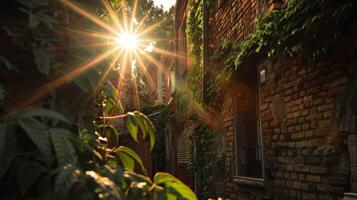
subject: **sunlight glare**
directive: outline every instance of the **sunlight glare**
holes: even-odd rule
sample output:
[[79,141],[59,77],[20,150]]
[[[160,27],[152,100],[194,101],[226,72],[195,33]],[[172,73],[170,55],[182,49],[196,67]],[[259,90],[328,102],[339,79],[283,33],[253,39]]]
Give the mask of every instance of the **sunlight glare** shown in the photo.
[[122,32],[115,40],[116,44],[120,47],[128,50],[132,50],[136,49],[139,43],[137,36],[135,34],[128,32]]

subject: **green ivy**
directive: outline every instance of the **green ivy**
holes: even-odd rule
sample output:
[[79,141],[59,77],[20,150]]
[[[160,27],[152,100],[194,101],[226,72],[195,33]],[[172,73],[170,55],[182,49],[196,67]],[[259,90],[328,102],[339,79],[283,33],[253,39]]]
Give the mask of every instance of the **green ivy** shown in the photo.
[[279,10],[275,10],[270,12],[261,18],[256,22],[255,31],[250,34],[247,38],[242,41],[224,41],[214,54],[216,58],[224,56],[229,56],[225,61],[225,71],[228,75],[237,70],[248,59],[258,55],[264,55],[269,57],[277,53],[282,53],[289,56],[295,55],[303,49],[307,50],[311,52],[307,58],[308,60],[313,61],[317,59],[320,55],[325,55],[330,44],[342,35],[347,22],[353,17],[353,14],[356,10],[356,2],[352,0],[343,0],[339,1],[325,0],[318,0],[314,1],[304,0],[287,0],[283,8]]

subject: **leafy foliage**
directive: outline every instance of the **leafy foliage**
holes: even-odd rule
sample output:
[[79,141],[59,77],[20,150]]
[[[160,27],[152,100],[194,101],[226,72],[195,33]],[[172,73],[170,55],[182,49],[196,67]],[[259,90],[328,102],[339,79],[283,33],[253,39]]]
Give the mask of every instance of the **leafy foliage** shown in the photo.
[[348,20],[352,17],[353,13],[356,9],[356,5],[355,1],[345,0],[337,2],[329,0],[318,0],[313,2],[305,0],[287,0],[283,9],[271,11],[256,22],[255,31],[242,41],[231,42],[227,41],[223,42],[219,49],[215,53],[216,58],[229,55],[225,62],[226,67],[225,71],[228,75],[235,71],[248,59],[254,56],[261,55],[265,55],[269,57],[279,52],[291,56],[295,55],[303,49],[311,51],[309,60],[316,60],[320,55],[325,55],[330,44],[341,36]]

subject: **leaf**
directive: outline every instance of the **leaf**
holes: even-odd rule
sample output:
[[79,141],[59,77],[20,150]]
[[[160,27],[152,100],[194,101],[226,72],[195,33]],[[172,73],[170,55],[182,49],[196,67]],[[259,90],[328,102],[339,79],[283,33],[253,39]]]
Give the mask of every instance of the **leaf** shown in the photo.
[[98,76],[96,71],[94,70],[89,70],[79,75],[81,76],[76,77],[73,81],[80,89],[87,93],[91,93],[91,92],[95,91],[96,87],[96,83],[97,79]]
[[143,114],[137,111],[136,111],[133,113],[143,134],[143,138],[145,139],[148,131],[147,128],[146,122],[145,121],[142,116]]
[[49,133],[49,127],[45,125],[37,120],[33,118],[23,118],[19,120],[19,123],[22,129],[25,131],[32,141],[37,147],[45,157],[46,162],[50,165],[53,159],[53,152],[51,144],[51,141]]
[[36,8],[42,6],[44,6],[48,4],[48,0],[30,0],[32,1],[26,0],[18,0],[16,1],[30,8]]
[[26,161],[21,163],[17,171],[17,183],[20,188],[24,190],[28,189],[29,188],[35,183],[39,176],[40,175],[44,172],[46,172],[46,169],[38,163]]
[[197,200],[197,198],[195,194],[189,187],[184,184],[179,180],[170,174],[162,172],[160,172],[156,174],[154,178],[154,183],[158,184],[159,185],[165,185],[165,188],[170,189],[172,189],[182,196],[183,198],[191,200]]
[[99,187],[96,187],[100,190],[97,190],[101,193],[97,194],[100,196],[105,195],[106,198],[104,199],[108,199],[119,200],[126,199],[124,194],[122,190],[111,180],[108,177],[102,176],[96,172],[94,171],[87,171],[86,174],[88,176],[92,179],[97,183]]
[[14,65],[10,62],[4,57],[2,56],[0,56],[0,65],[5,65],[3,66],[7,67],[8,70],[13,70],[18,73],[19,73],[19,71],[16,67],[15,65]]
[[1,124],[0,125],[0,158],[3,154],[3,150],[4,152],[6,138],[7,124],[3,123]]
[[77,155],[72,143],[69,139],[73,138],[73,133],[65,129],[55,128],[50,129],[50,130],[52,142],[54,147],[57,159],[58,165],[60,166],[64,166],[68,164],[73,164],[77,163]]
[[33,28],[37,27],[40,23],[41,21],[39,17],[31,11],[29,13],[28,23],[27,27],[29,28]]
[[12,162],[15,157],[17,149],[17,139],[14,131],[8,131],[6,135],[6,138],[4,147],[2,155],[0,155],[0,179],[4,176]]
[[135,163],[134,159],[125,153],[121,152],[118,152],[117,154],[121,160],[123,165],[125,169],[125,170],[134,171]]
[[74,167],[70,165],[62,168],[60,172],[57,176],[55,180],[55,190],[60,191],[66,194],[68,194],[67,193],[75,182],[76,182],[77,178],[76,171]]
[[56,119],[65,122],[69,123],[67,119],[61,114],[55,111],[48,109],[40,108],[40,107],[38,108],[32,108],[27,111],[26,110],[22,117],[23,118],[29,118],[38,117],[42,117],[50,119]]
[[97,129],[101,130],[101,134],[107,138],[108,138],[108,141],[112,141],[114,136],[116,147],[119,141],[119,138],[120,134],[116,128],[112,125],[101,125],[97,127],[99,128]]
[[2,84],[0,84],[0,100],[3,100],[5,98],[5,94],[6,92]]
[[124,162],[124,161],[128,161],[129,159],[129,163],[126,163],[130,170],[133,171],[134,167],[135,166],[132,166],[131,160],[132,160],[138,163],[141,168],[141,169],[146,175],[147,171],[145,168],[141,159],[133,150],[129,148],[124,146],[119,146],[115,151],[120,158],[124,157],[123,164]]
[[[33,52],[38,71],[43,74],[48,75],[49,75],[52,64],[52,53],[54,48],[52,44],[48,42],[46,44],[42,44],[39,46],[33,48]],[[34,21],[33,23],[35,23]]]
[[133,139],[137,142],[138,141],[137,137],[138,139],[138,128],[137,124],[134,123],[132,119],[134,119],[134,117],[135,117],[133,113],[129,112],[127,117],[126,120],[126,125],[129,132]]
[[144,124],[146,124],[146,128],[148,131],[150,139],[150,144],[151,150],[152,150],[155,144],[156,137],[155,133],[155,129],[154,125],[149,118],[145,115],[143,115],[143,117],[146,123]]
[[123,175],[128,181],[129,179],[129,182],[145,182],[149,185],[152,185],[152,182],[149,177],[142,175],[136,173],[131,171],[125,171]]

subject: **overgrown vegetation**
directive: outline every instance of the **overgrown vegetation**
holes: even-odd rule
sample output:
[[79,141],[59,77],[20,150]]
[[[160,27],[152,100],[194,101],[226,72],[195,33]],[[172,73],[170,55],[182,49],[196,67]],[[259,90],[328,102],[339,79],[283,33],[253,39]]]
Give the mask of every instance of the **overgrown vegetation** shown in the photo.
[[[94,49],[90,48],[66,49],[67,47],[78,45],[83,48],[86,37],[70,37],[74,34],[59,34],[59,30],[65,29],[67,33],[74,29],[91,30],[101,30],[99,27],[82,19],[71,22],[67,19],[79,19],[76,15],[56,2],[49,0],[40,0],[34,1],[18,0],[21,6],[19,9],[27,15],[27,21],[21,32],[8,30],[8,34],[23,48],[33,54],[36,70],[30,64],[15,67],[7,60],[1,57],[1,62],[10,69],[21,72],[25,71],[38,72],[38,77],[53,80],[36,90],[36,95],[18,109],[13,109],[11,113],[1,118],[0,126],[0,199],[7,199],[188,199],[196,199],[195,194],[183,183],[168,173],[157,173],[152,180],[146,175],[146,169],[138,155],[133,150],[121,145],[122,132],[116,127],[120,123],[124,124],[131,137],[136,141],[140,138],[147,139],[152,150],[154,147],[156,134],[153,124],[147,116],[137,111],[126,112],[118,99],[118,90],[106,79],[102,79],[110,62],[103,59],[97,62],[95,67],[80,70],[82,66],[86,66],[89,58],[97,56],[107,48]],[[103,5],[99,3],[87,4],[82,2],[81,6],[85,6],[91,13],[95,13],[99,16],[105,15]],[[113,0],[109,2],[116,10],[127,9],[125,2]],[[0,85],[0,101],[8,97],[4,96],[6,85]],[[102,116],[114,115],[118,117],[109,119]],[[63,52],[54,51],[65,47]],[[67,67],[66,60],[70,64],[77,63]]]
[[[203,91],[211,94],[215,92],[209,88],[203,88],[203,19],[203,0],[199,0],[197,1],[191,1],[189,15],[186,24],[186,32],[188,37],[189,43],[188,47],[189,49],[191,63],[189,67],[187,87],[185,90],[190,92],[182,92],[179,103],[181,102],[183,106],[187,106],[188,102],[190,113],[187,117],[191,118],[197,126],[190,137],[192,143],[191,150],[191,155],[189,164],[189,168],[196,178],[194,183],[198,186],[197,190],[199,199],[207,199],[214,196],[213,183],[213,170],[216,159],[216,154],[213,145],[213,141],[214,137],[212,128],[205,124],[206,122],[199,120],[200,115],[196,113],[197,106],[206,109],[213,99],[212,98],[207,102],[203,102]],[[213,8],[213,1],[207,1],[207,7],[211,9]],[[209,86],[211,86],[213,82],[208,79]],[[183,109],[186,114],[187,110]]]
[[351,0],[334,1],[328,0],[319,0],[315,1],[301,0],[286,0],[283,9],[271,11],[256,21],[255,30],[246,38],[242,41],[225,41],[215,53],[215,57],[229,56],[225,62],[225,73],[229,75],[240,68],[243,63],[254,56],[261,55],[270,57],[277,53],[281,53],[285,55],[292,56],[297,54],[304,50],[306,54],[305,57],[308,60],[313,61],[322,55],[326,54],[331,44],[343,34],[347,27],[350,20],[354,17],[356,9],[356,2]]

